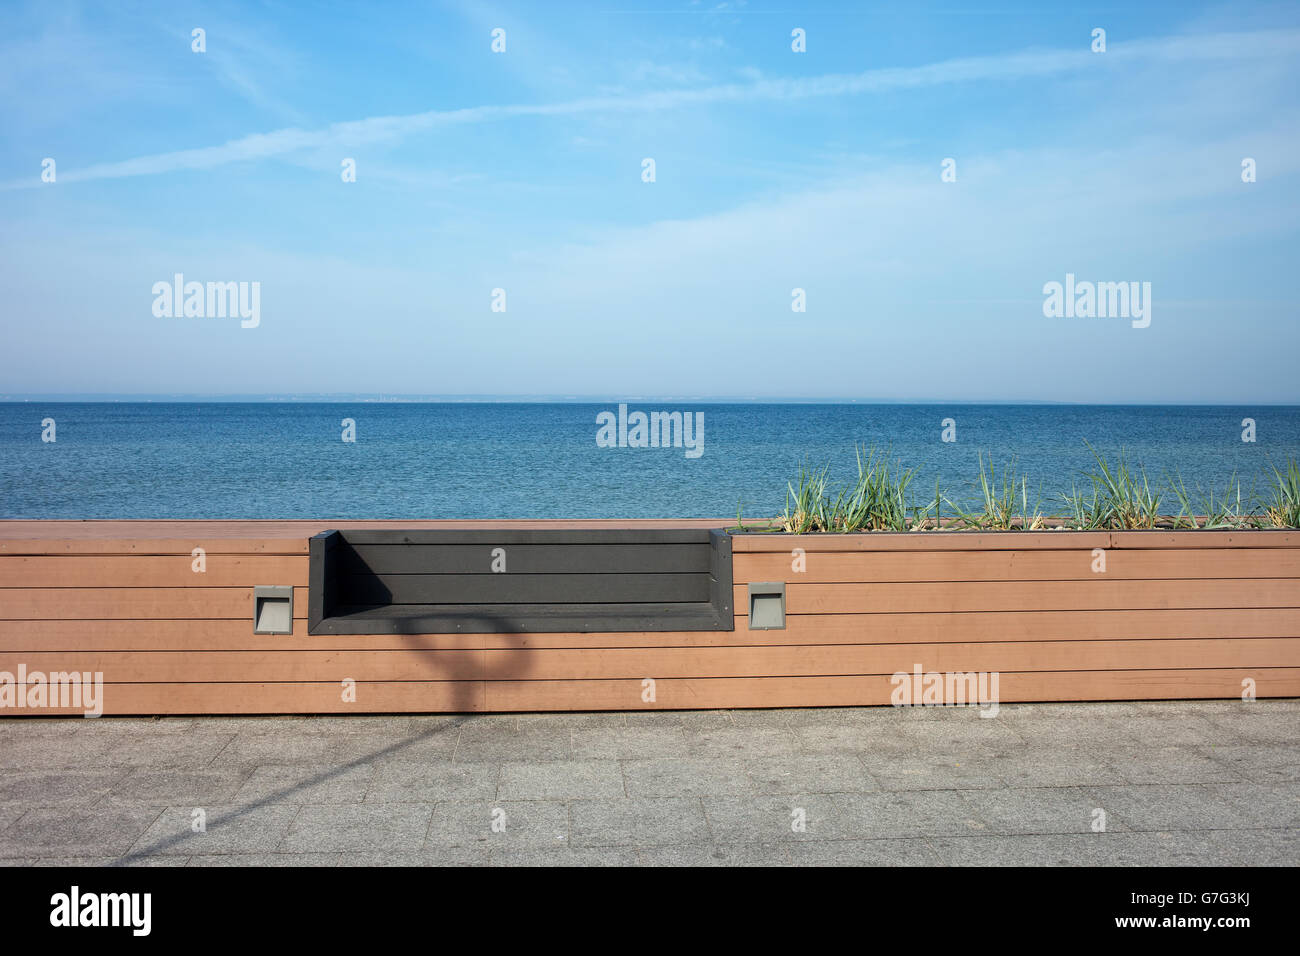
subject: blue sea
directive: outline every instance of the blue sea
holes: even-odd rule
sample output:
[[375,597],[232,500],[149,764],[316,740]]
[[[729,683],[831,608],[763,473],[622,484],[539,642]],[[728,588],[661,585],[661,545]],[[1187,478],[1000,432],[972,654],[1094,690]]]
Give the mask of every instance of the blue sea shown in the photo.
[[[936,475],[951,498],[969,498],[981,451],[1001,466],[1015,457],[1045,513],[1061,513],[1055,498],[1094,464],[1085,439],[1111,459],[1122,449],[1155,480],[1178,474],[1188,486],[1221,491],[1235,472],[1247,489],[1271,476],[1270,466],[1300,455],[1300,407],[805,404],[678,404],[629,402],[629,411],[703,413],[703,454],[688,458],[685,448],[599,447],[597,414],[617,411],[617,404],[535,403],[58,403],[0,403],[0,518],[408,519],[734,517],[739,506],[747,519],[781,512],[787,483],[802,464],[829,465],[833,483],[855,476],[854,443],[886,448],[915,474],[917,499],[932,497]],[[945,418],[954,420],[956,442],[941,441]],[[1242,421],[1254,419],[1256,442],[1244,442]],[[355,442],[343,441],[343,419],[355,420]],[[54,442],[42,441],[44,419],[54,419]]]

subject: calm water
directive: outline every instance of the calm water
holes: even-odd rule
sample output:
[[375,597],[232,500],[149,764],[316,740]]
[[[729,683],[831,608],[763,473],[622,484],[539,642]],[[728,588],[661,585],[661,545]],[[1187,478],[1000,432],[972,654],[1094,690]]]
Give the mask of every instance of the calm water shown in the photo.
[[[704,412],[704,453],[690,460],[681,448],[601,448],[596,445],[596,414],[616,405],[546,404],[171,404],[155,403],[69,404],[35,402],[0,404],[0,518],[443,518],[734,517],[739,499],[749,517],[782,511],[786,483],[802,462],[831,464],[832,480],[854,475],[854,442],[877,443],[917,470],[916,492],[932,495],[936,473],[950,494],[961,496],[976,473],[977,452],[992,453],[1000,464],[1014,454],[1044,498],[1044,511],[1058,511],[1051,498],[1092,464],[1084,438],[1108,454],[1124,448],[1156,478],[1179,471],[1187,483],[1222,488],[1234,471],[1250,482],[1268,474],[1268,464],[1300,456],[1300,407],[1145,407],[897,405],[630,404],[630,410]],[[944,418],[956,419],[958,441],[946,444],[939,439]],[[1257,420],[1257,443],[1242,442],[1242,418]],[[57,442],[42,443],[42,418],[55,418]],[[343,418],[356,419],[356,443],[341,441]]]

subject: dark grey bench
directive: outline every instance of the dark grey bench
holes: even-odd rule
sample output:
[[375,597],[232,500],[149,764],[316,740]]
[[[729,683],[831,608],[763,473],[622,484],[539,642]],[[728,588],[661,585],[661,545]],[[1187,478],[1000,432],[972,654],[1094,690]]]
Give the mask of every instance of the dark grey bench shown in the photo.
[[724,531],[704,529],[618,529],[546,530],[330,530],[310,539],[309,634],[591,632],[733,630],[731,538]]

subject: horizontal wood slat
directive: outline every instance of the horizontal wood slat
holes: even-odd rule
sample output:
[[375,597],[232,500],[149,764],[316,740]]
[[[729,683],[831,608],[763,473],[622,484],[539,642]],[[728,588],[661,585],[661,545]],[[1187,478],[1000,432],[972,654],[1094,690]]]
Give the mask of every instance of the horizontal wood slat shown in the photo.
[[493,552],[499,547],[504,551],[505,574],[679,573],[694,568],[708,568],[710,561],[709,543],[665,544],[609,544],[598,551],[533,544],[498,544],[465,545],[354,545],[340,549],[337,557],[339,573],[410,574],[493,574],[496,558]]
[[[191,618],[246,619],[251,626],[253,611],[253,587],[175,587],[171,588],[12,588],[0,590],[0,619],[11,620],[150,619],[182,620]],[[294,587],[294,618],[307,616],[307,587]]]
[[183,682],[200,673],[205,681],[244,682],[251,673],[266,681],[311,681],[351,679],[365,681],[428,680],[566,680],[895,674],[915,670],[949,672],[1121,671],[1175,669],[1300,667],[1300,639],[1256,639],[952,644],[643,648],[364,650],[94,652],[19,654],[0,654],[0,671],[16,674],[21,664],[30,672],[102,672],[106,682]]
[[88,538],[52,539],[0,538],[0,555],[54,556],[65,555],[97,555],[107,557],[126,555],[190,556],[195,548],[201,548],[208,554],[259,554],[306,555],[308,550],[306,540],[287,538],[216,538],[197,536],[191,538],[171,539],[110,539]]
[[1300,609],[1213,609],[1195,610],[999,612],[958,612],[857,615],[791,615],[784,630],[748,631],[746,617],[736,617],[736,631],[579,633],[308,635],[305,622],[296,619],[292,636],[254,635],[247,620],[136,620],[0,621],[0,652],[26,652],[84,650],[295,650],[479,648],[746,646],[807,644],[916,643],[974,643],[985,642],[1300,637]]
[[[987,611],[1267,607],[1300,607],[1300,581],[1284,579],[1265,580],[1141,581],[1115,581],[1107,580],[1038,582],[1029,588],[1018,582],[972,582],[872,584],[788,584],[786,602],[787,614],[836,613],[868,614],[884,612]],[[735,586],[736,608],[748,607],[745,585]]]
[[194,559],[188,551],[182,554],[163,556],[124,555],[112,556],[0,556],[0,588],[29,587],[113,587],[249,587],[265,584],[308,586],[308,561],[304,555],[207,554],[202,572],[193,571]]
[[[889,705],[893,688],[889,676],[861,677],[692,678],[657,680],[655,702],[643,702],[640,680],[481,682],[431,681],[361,682],[356,685],[356,702],[345,704],[337,682],[171,683],[136,683],[105,685],[105,714],[224,714],[444,712],[527,712],[581,709],[590,710],[688,710],[718,708]],[[1221,669],[1089,673],[1067,672],[1023,674],[1003,673],[1000,677],[1000,702],[1086,700],[1240,698],[1243,678],[1253,679],[1258,697],[1300,697],[1300,668],[1274,668],[1265,670]],[[80,710],[18,709],[4,713],[49,716],[58,713],[80,716]]]
[[607,603],[707,602],[710,598],[709,577],[698,572],[645,574],[535,574],[510,572],[502,574],[417,574],[347,575],[339,584],[340,591],[354,603],[379,605],[448,604],[554,604],[584,602]]
[[1300,549],[1262,549],[1131,550],[1107,549],[1103,573],[1092,570],[1098,562],[1092,550],[1063,551],[909,552],[904,560],[891,553],[812,552],[795,559],[787,553],[747,553],[735,555],[733,567],[736,581],[777,581],[815,583],[862,583],[1105,580],[1289,578],[1300,580]]
[[811,552],[867,552],[1041,550],[1112,548],[1154,549],[1225,548],[1300,548],[1300,532],[1287,530],[1217,531],[1141,531],[1123,532],[1062,530],[1033,532],[980,532],[958,531],[903,533],[877,532],[862,534],[822,534],[800,535],[742,533],[733,535],[734,553],[789,552],[796,547]]

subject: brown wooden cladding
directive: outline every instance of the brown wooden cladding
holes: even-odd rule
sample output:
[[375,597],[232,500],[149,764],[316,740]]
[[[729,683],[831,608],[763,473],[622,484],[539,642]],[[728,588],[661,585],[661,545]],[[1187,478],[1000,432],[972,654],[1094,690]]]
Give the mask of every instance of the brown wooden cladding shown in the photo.
[[[738,535],[734,537],[735,631],[308,635],[307,539],[337,522],[0,522],[0,673],[103,672],[105,713],[287,713],[676,709],[889,704],[894,672],[999,672],[1001,701],[1240,697],[1247,677],[1260,697],[1300,696],[1300,532],[1127,532],[808,536]],[[252,587],[261,583],[295,586],[294,634],[272,636],[252,634]],[[787,628],[750,632],[744,613],[747,582],[786,582]],[[703,527],[705,522],[622,523],[351,523],[354,528]],[[356,681],[356,703],[344,702],[340,681]],[[1105,549],[1106,573],[1093,572],[1094,548]],[[192,571],[192,550],[206,551],[206,571]],[[644,678],[656,681],[655,702],[642,701]],[[527,567],[540,576],[566,570]]]

